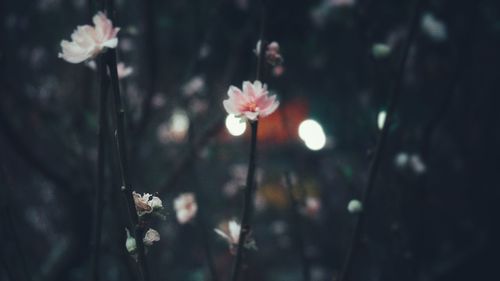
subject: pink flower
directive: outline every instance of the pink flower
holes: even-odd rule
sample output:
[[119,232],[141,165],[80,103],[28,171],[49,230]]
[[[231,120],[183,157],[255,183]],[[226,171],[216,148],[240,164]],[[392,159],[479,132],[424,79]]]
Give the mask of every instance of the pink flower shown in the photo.
[[229,98],[223,101],[223,106],[229,114],[234,114],[238,117],[247,119],[254,121],[261,117],[266,117],[275,111],[279,105],[275,95],[269,96],[266,85],[262,85],[261,81],[255,81],[253,84],[246,80],[243,84],[243,91],[234,86],[230,86],[228,93]]
[[185,193],[178,196],[174,201],[174,208],[176,212],[178,222],[181,224],[184,224],[192,220],[196,215],[198,207],[193,193]]
[[94,27],[89,25],[78,26],[71,36],[72,41],[71,42],[64,40],[61,41],[62,52],[57,55],[70,63],[79,63],[89,59],[93,58],[103,51],[106,48],[116,48],[118,41],[116,36],[120,28],[114,28],[112,23],[103,12],[98,12],[93,18]]

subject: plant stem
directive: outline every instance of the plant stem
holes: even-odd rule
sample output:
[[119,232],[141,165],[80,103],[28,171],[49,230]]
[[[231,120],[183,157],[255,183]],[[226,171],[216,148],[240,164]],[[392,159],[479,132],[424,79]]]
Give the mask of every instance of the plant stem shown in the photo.
[[290,204],[290,212],[291,222],[293,229],[295,233],[296,246],[299,253],[302,268],[303,280],[306,281],[310,281],[310,272],[309,263],[305,253],[305,245],[303,235],[301,229],[301,222],[300,217],[298,211],[298,205],[296,200],[293,194],[293,186],[291,180],[291,176],[289,171],[284,173],[284,175],[286,188],[288,192]]
[[243,253],[244,251],[244,245],[247,237],[251,230],[250,222],[253,211],[253,201],[255,185],[254,181],[255,179],[256,153],[258,123],[258,122],[258,121],[250,122],[251,128],[251,139],[250,156],[247,175],[243,209],[241,220],[241,226],[236,256],[233,268],[231,281],[237,281],[240,272]]
[[364,209],[358,216],[355,223],[352,236],[351,244],[346,257],[340,276],[339,281],[343,281],[347,280],[352,266],[352,262],[361,233],[361,228],[363,224],[366,212],[367,202],[375,183],[376,178],[380,165],[382,157],[382,153],[385,147],[390,126],[401,91],[405,70],[405,68],[410,48],[418,32],[419,22],[423,8],[423,0],[416,0],[412,16],[410,20],[410,29],[403,47],[401,57],[399,62],[394,85],[387,110],[386,119],[377,143],[372,161],[369,167],[367,183],[362,196],[362,205]]
[[207,261],[211,277],[211,281],[218,281],[218,277],[210,246],[209,239],[208,239],[210,236],[207,230],[207,228],[203,215],[199,214],[198,217],[198,224],[197,224],[200,229],[201,237],[206,256]]
[[108,111],[107,106],[109,82],[109,78],[106,72],[106,64],[104,57],[100,57],[99,60],[100,88],[99,117],[98,146],[97,173],[97,182],[94,201],[94,237],[92,251],[91,272],[92,280],[97,281],[99,280],[99,266],[100,252],[101,232],[103,208],[103,195],[105,171],[105,143],[107,139],[106,135],[109,129],[108,124]]
[[[113,106],[115,133],[115,144],[118,157],[119,169],[121,181],[121,189],[126,201],[129,213],[130,225],[134,233],[134,237],[136,242],[140,275],[143,281],[149,281],[149,273],[145,257],[145,250],[143,241],[144,229],[139,223],[139,219],[136,210],[131,187],[129,183],[128,176],[127,149],[125,134],[125,112],[123,100],[120,92],[118,75],[117,74],[117,68],[116,49],[109,49],[106,54],[108,68],[111,78],[111,85],[113,93]],[[107,10],[109,19],[115,24],[114,15],[115,12],[113,0],[107,0]]]

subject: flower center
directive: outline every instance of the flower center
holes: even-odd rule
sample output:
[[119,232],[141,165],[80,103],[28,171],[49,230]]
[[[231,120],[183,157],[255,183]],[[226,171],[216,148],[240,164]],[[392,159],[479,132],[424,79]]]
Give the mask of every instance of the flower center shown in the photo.
[[256,104],[255,102],[249,102],[249,103],[245,105],[244,110],[244,111],[257,112],[259,109]]

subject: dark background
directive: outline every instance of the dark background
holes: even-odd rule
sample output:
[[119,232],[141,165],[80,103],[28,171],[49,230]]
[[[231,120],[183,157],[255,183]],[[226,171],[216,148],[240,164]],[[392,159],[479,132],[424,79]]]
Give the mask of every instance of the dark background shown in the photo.
[[[353,261],[352,280],[498,280],[499,224],[499,159],[500,2],[492,0],[474,1],[424,0],[424,13],[431,13],[446,25],[447,38],[439,42],[420,29],[410,50],[402,88],[374,190],[365,206],[366,216],[361,242]],[[267,68],[263,79],[282,101],[278,112],[261,122],[258,162],[261,177],[258,196],[264,207],[258,208],[252,223],[259,250],[248,254],[243,280],[301,280],[301,262],[295,246],[288,199],[281,180],[284,170],[291,170],[297,180],[296,188],[320,199],[322,206],[316,217],[302,216],[300,227],[313,280],[330,280],[339,273],[349,245],[354,218],[345,208],[351,199],[360,197],[366,182],[368,168],[378,136],[377,114],[387,106],[414,2],[397,0],[361,1],[350,7],[328,6],[328,0],[267,1],[265,39],[279,42],[285,60],[283,76],[274,77]],[[260,1],[241,0],[227,1],[194,0],[144,1],[117,1],[116,26],[120,26],[118,58],[134,68],[134,73],[120,82],[127,100],[132,188],[140,192],[159,192],[167,211],[167,219],[155,225],[162,238],[147,254],[153,280],[205,280],[207,269],[200,236],[207,235],[222,281],[229,276],[232,259],[225,244],[211,229],[240,214],[242,191],[230,197],[224,191],[234,178],[234,167],[245,167],[248,157],[248,137],[231,137],[220,124],[227,88],[255,78],[255,56],[252,52],[259,37]],[[0,80],[1,248],[0,280],[88,280],[96,161],[98,74],[82,64],[72,65],[58,58],[60,40],[67,39],[75,27],[90,22],[96,5],[83,0],[0,1]],[[135,268],[124,247],[126,211],[112,172],[107,177],[103,231],[101,280],[135,280]],[[176,221],[171,201],[181,192],[195,192],[208,227],[205,234],[193,224],[181,226]],[[326,148],[310,152],[296,134],[299,121],[312,117],[322,125],[329,139]],[[186,136],[163,139],[158,134],[175,112],[184,112],[191,122]],[[394,158],[400,152],[419,155],[426,167],[425,174],[395,167]],[[372,43],[387,42],[394,49],[387,59],[375,59],[371,53]],[[182,89],[194,76],[204,79],[204,88],[190,96]],[[192,110],[201,103],[203,110]]]

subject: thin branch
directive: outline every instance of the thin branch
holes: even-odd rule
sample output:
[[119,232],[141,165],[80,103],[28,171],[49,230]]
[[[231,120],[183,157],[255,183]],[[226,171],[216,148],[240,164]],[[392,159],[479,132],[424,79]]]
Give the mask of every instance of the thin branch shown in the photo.
[[356,248],[360,239],[361,231],[366,212],[367,203],[375,183],[377,174],[381,163],[383,150],[384,150],[387,140],[388,133],[390,128],[397,103],[402,91],[402,84],[405,72],[406,63],[407,61],[410,48],[418,32],[419,22],[423,7],[424,0],[416,0],[412,16],[410,20],[410,29],[403,47],[401,58],[398,65],[398,70],[396,76],[395,81],[387,110],[386,120],[383,127],[376,146],[374,155],[369,167],[367,183],[362,198],[362,204],[365,210],[358,215],[354,227],[351,243],[341,273],[339,280],[340,281],[348,280],[348,278],[352,265],[353,258],[355,254]]
[[294,232],[297,250],[299,251],[300,260],[302,269],[303,279],[305,281],[310,281],[310,271],[309,262],[305,253],[305,246],[303,234],[302,232],[300,216],[298,212],[298,205],[296,200],[293,194],[293,187],[290,172],[284,172],[285,185],[288,195],[290,203],[290,213],[291,221]]
[[[12,239],[13,245],[14,252],[15,250],[15,255],[7,255],[6,252],[4,257],[10,256],[11,264],[15,263],[19,265],[20,269],[17,271],[21,271],[19,275],[23,277],[19,279],[27,281],[32,279],[28,270],[27,264],[24,252],[21,247],[21,243],[20,239],[12,212],[11,202],[9,198],[8,198],[11,193],[11,179],[7,176],[7,172],[5,171],[5,167],[1,164],[0,171],[0,184],[4,186],[5,190],[2,191],[2,194],[4,194],[0,200],[0,214],[2,214],[4,218],[3,221],[6,223],[1,227],[5,232],[5,236],[2,241],[6,244],[10,243],[9,242],[9,235]],[[7,247],[3,247],[7,252]],[[11,279],[14,280],[19,280],[17,279]]]
[[[125,199],[128,209],[131,229],[133,229],[135,241],[136,240],[139,267],[141,276],[143,281],[149,281],[149,273],[145,257],[145,250],[143,241],[144,229],[140,224],[136,210],[131,187],[129,183],[128,176],[127,145],[125,135],[125,112],[124,105],[120,91],[118,75],[117,74],[117,68],[116,49],[109,49],[106,54],[108,70],[109,70],[111,78],[111,85],[113,93],[113,106],[115,133],[115,147],[118,155],[119,169],[121,181],[121,189]],[[108,16],[111,21],[115,23],[114,16],[115,11],[113,0],[107,0],[107,6]]]
[[251,138],[250,155],[244,197],[244,201],[243,210],[241,218],[241,226],[239,238],[235,260],[233,267],[231,281],[237,281],[239,274],[241,270],[241,266],[244,249],[245,242],[247,237],[251,230],[250,220],[252,216],[253,210],[253,201],[255,186],[255,174],[257,141],[258,121],[250,122],[251,128]]
[[95,281],[99,281],[99,267],[102,220],[103,208],[103,195],[105,171],[105,161],[107,133],[109,129],[108,124],[108,96],[109,78],[106,72],[106,63],[103,56],[99,60],[99,68],[101,83],[100,93],[99,114],[98,150],[97,169],[97,182],[94,201],[94,237],[92,250],[91,273],[92,279]]

